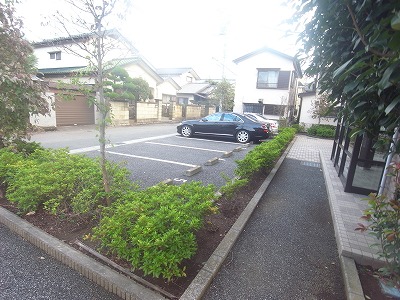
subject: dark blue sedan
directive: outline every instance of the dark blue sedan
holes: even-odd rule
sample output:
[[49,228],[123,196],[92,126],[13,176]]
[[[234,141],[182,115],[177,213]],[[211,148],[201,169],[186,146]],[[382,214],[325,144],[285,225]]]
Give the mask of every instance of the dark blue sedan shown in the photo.
[[185,137],[190,137],[196,134],[201,135],[205,135],[227,137],[233,137],[239,143],[257,142],[268,138],[270,134],[270,129],[268,128],[268,124],[262,124],[244,115],[236,113],[226,112],[219,112],[207,116],[199,120],[190,120],[182,121],[177,127],[177,132]]

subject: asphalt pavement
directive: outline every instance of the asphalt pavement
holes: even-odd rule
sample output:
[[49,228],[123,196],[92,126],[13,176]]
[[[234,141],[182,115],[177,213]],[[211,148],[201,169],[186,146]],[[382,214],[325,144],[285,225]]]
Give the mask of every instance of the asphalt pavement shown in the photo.
[[0,300],[56,300],[116,300],[121,298],[107,291],[101,287],[50,256],[43,251],[24,240],[12,232],[0,223]]
[[326,188],[321,168],[319,163],[312,163],[286,158],[282,164],[244,229],[214,280],[203,299],[207,300],[242,299],[272,299],[281,300],[304,299],[311,300],[315,299],[336,300],[346,299],[339,259]]

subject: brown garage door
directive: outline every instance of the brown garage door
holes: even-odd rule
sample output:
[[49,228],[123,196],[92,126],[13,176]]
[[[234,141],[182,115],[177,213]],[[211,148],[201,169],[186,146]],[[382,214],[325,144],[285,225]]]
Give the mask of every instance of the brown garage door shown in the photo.
[[76,125],[87,125],[95,123],[94,110],[93,104],[89,105],[86,97],[82,95],[75,95],[74,100],[67,100],[63,97],[58,95],[56,97],[56,109],[55,107],[56,115],[56,122],[57,126]]

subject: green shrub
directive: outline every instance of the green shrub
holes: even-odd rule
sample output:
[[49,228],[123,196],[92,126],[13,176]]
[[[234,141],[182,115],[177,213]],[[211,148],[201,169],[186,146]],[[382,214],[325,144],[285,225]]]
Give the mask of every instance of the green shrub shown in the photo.
[[319,124],[314,124],[309,128],[307,130],[307,134],[314,136],[328,138],[334,138],[335,132],[335,126],[331,125]]
[[221,187],[219,191],[226,197],[229,199],[231,199],[237,190],[238,190],[242,187],[248,184],[249,180],[245,178],[240,179],[236,178],[233,179],[227,178],[224,177],[226,181],[226,183],[225,185]]
[[17,153],[13,152],[10,148],[3,148],[1,149],[0,150],[0,183],[3,184],[8,185],[9,182],[11,182],[17,170],[19,165],[23,164],[22,162],[24,161],[24,157],[21,153]]
[[[95,212],[99,204],[103,202],[106,196],[102,181],[102,177],[100,167],[98,161],[89,158],[82,155],[70,155],[66,149],[60,149],[58,150],[37,150],[28,157],[21,161],[13,170],[13,179],[9,180],[6,192],[7,198],[12,202],[16,203],[21,211],[24,212],[37,210],[39,206],[43,205],[44,209],[54,214],[72,213],[77,214],[91,214]],[[129,174],[127,170],[110,163],[108,169],[110,178],[111,194],[107,196],[113,199],[117,199],[127,190],[135,188],[130,182],[128,178]]]
[[44,146],[43,148],[40,143],[34,142],[30,142],[22,140],[16,140],[12,143],[14,144],[10,147],[15,147],[16,151],[25,155],[29,155],[33,153],[37,150],[44,150]]
[[277,136],[274,137],[271,141],[265,142],[261,144],[256,146],[255,148],[248,152],[244,159],[236,161],[237,167],[235,170],[235,174],[242,178],[249,178],[255,173],[259,171],[267,169],[273,166],[276,160],[280,155],[287,145],[293,138],[296,132],[294,128],[287,127],[282,129]]
[[161,276],[169,280],[173,277],[180,277],[185,276],[185,268],[180,264],[184,260],[193,256],[197,248],[196,240],[194,232],[202,227],[205,215],[216,210],[212,203],[215,196],[215,186],[202,186],[198,181],[177,186],[161,184],[139,192],[130,192],[120,201],[115,202],[111,207],[104,208],[102,217],[99,224],[93,231],[93,238],[101,240],[101,245],[110,252],[130,262],[133,267],[142,270],[145,274],[157,277]]
[[306,130],[304,124],[304,123],[300,124],[293,124],[291,127],[297,130],[295,131],[297,132],[305,132]]

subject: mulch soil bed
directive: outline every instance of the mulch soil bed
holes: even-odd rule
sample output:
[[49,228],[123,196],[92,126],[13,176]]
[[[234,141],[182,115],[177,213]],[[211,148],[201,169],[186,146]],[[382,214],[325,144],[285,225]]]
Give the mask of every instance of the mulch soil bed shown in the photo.
[[[157,286],[171,294],[180,297],[200,270],[224,237],[253,196],[266,178],[267,174],[262,173],[255,175],[247,186],[238,191],[232,199],[222,197],[216,202],[220,213],[207,216],[205,220],[205,226],[196,233],[198,249],[194,257],[182,263],[186,268],[185,272],[187,276],[168,281],[159,278],[155,278],[148,276],[144,276],[140,270],[133,271],[134,274]],[[84,236],[90,233],[92,228],[96,225],[96,221],[67,216],[62,218],[50,214],[39,208],[35,213],[22,215],[20,217],[55,237],[69,244],[79,250],[85,252],[75,244],[76,239],[95,249],[98,244],[89,240],[84,240]],[[0,206],[12,212],[18,214],[18,210],[14,204],[8,201],[5,197],[1,197],[4,193],[0,193]],[[101,253],[124,268],[130,271],[130,264],[105,253]]]

